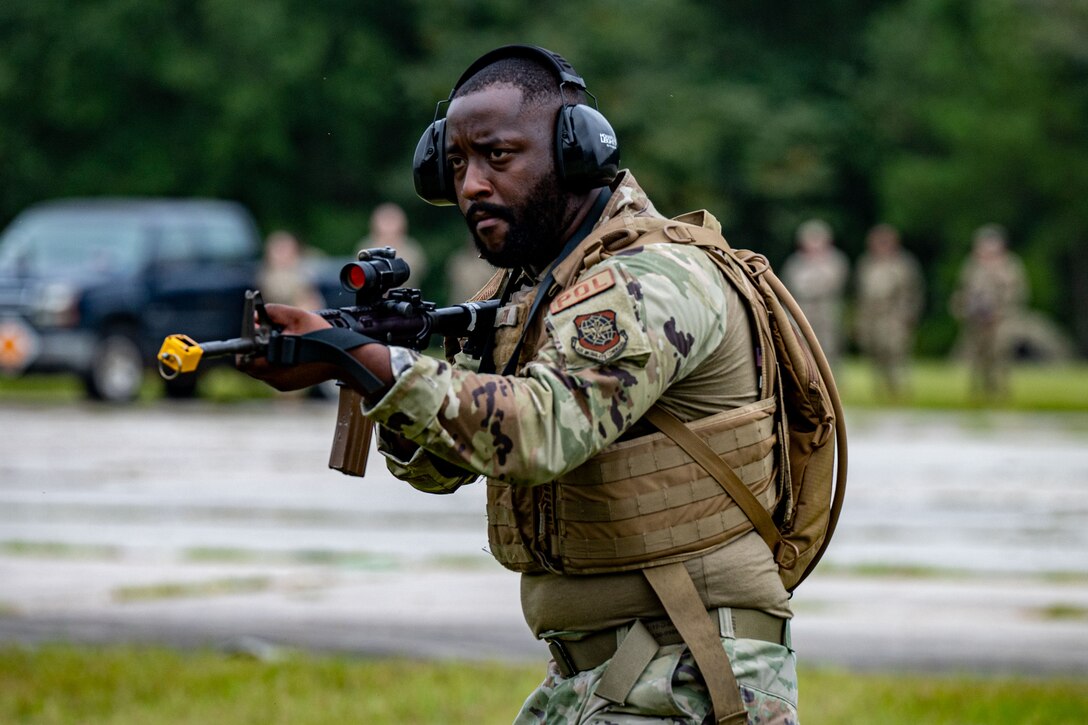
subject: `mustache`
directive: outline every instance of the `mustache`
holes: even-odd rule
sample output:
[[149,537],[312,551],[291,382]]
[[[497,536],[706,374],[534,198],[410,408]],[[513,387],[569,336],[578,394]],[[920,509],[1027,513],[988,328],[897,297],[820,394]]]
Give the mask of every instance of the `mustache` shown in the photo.
[[471,204],[464,214],[466,218],[473,227],[475,226],[474,220],[477,214],[482,213],[486,214],[492,217],[498,218],[512,224],[516,221],[513,211],[507,207],[483,201],[478,201]]

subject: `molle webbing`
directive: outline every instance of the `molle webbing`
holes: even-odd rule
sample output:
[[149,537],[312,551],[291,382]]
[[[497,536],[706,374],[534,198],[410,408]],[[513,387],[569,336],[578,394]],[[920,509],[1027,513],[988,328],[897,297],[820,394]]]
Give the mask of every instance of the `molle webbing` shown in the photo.
[[533,489],[516,489],[511,485],[489,479],[487,483],[487,493],[488,545],[490,552],[500,564],[513,571],[537,573],[548,570],[531,552],[540,548],[535,544],[538,530],[533,524],[535,518],[532,506],[535,495]]
[[[680,560],[721,545],[752,528],[748,518],[708,472],[663,434],[656,433],[614,445],[552,483],[524,490],[501,485],[491,487],[488,514],[492,553],[506,566],[523,572],[544,569],[569,573],[603,573],[641,568],[650,562]],[[702,419],[690,425],[733,470],[765,507],[773,508],[776,498],[774,398]]]

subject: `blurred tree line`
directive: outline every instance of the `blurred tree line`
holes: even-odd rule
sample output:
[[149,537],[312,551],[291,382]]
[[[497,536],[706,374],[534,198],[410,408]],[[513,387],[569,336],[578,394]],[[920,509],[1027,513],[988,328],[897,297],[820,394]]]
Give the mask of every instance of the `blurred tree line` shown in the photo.
[[[1033,279],[1033,306],[1054,315],[1088,352],[1088,202],[1088,0],[824,0],[818,3],[692,0],[447,0],[321,0],[5,0],[0,9],[0,224],[34,201],[72,195],[199,195],[237,199],[251,208],[264,231],[284,226],[329,253],[351,254],[376,204],[391,199],[405,206],[415,235],[437,263],[464,243],[467,232],[457,212],[429,207],[414,197],[409,164],[417,139],[465,66],[484,51],[508,42],[533,42],[563,53],[585,77],[620,138],[624,159],[667,215],[704,207],[718,215],[733,245],[758,249],[779,265],[793,245],[793,231],[803,219],[819,215],[833,224],[839,244],[856,259],[868,226],[883,220],[901,227],[906,245],[919,255],[930,279],[930,303],[921,341],[922,353],[945,352],[955,333],[945,303],[974,228],[989,221],[1005,224]],[[442,264],[434,264],[428,290],[442,290]]]

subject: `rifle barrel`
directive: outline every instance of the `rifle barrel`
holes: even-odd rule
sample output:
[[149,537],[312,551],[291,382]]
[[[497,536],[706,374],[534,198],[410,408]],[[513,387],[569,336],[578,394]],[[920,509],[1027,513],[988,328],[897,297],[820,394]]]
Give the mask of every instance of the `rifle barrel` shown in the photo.
[[200,347],[203,352],[203,357],[218,357],[236,354],[246,354],[257,350],[257,344],[253,339],[241,338],[228,339],[228,340],[200,343]]

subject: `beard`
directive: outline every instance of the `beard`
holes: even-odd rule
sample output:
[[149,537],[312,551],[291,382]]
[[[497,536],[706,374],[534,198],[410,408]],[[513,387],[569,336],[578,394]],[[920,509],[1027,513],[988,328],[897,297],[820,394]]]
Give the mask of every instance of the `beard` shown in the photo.
[[475,245],[482,258],[494,266],[504,268],[529,268],[535,271],[542,271],[558,256],[563,246],[562,234],[569,223],[569,200],[560,188],[554,168],[549,174],[541,178],[529,191],[523,204],[515,207],[496,205],[484,201],[474,202],[466,212],[466,220],[470,220],[475,212],[483,211],[506,222],[507,234],[502,249],[496,252],[489,250],[477,235],[472,223],[468,222]]

